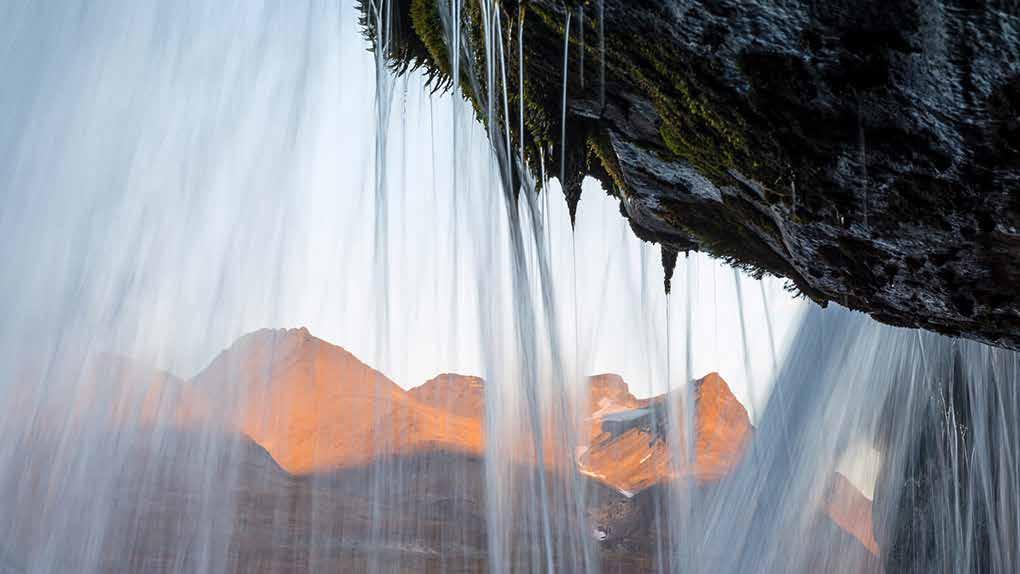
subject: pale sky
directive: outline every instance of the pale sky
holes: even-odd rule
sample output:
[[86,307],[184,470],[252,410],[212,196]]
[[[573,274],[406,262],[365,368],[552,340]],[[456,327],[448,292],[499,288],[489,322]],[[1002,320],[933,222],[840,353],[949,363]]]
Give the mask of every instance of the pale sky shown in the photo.
[[[0,10],[0,65],[12,79],[0,92],[0,228],[4,229],[0,290],[11,303],[0,333],[3,361],[66,351],[68,347],[118,351],[189,377],[241,334],[262,327],[308,327],[313,334],[344,347],[407,388],[447,370],[482,375],[513,337],[504,207],[488,158],[484,134],[461,105],[456,126],[451,95],[427,96],[418,76],[396,80],[387,137],[385,233],[390,274],[387,292],[380,282],[376,246],[374,64],[356,25],[353,5],[315,2],[281,6],[242,1],[215,4],[147,1],[88,3],[88,10],[14,0]],[[552,186],[549,205],[551,260],[564,357],[579,356],[582,373],[620,372],[639,396],[665,389],[666,325],[658,249],[635,240],[614,201],[588,179],[579,209],[576,236],[577,325],[575,334],[570,228],[559,188]],[[772,364],[760,284],[746,277],[741,280],[751,368],[746,374],[732,269],[698,253],[678,264],[671,301],[672,383],[684,379],[688,272],[692,273],[693,375],[718,370],[752,413],[766,397]],[[777,279],[764,282],[780,356],[805,304],[790,297]],[[389,329],[381,329],[383,303],[388,301]]]

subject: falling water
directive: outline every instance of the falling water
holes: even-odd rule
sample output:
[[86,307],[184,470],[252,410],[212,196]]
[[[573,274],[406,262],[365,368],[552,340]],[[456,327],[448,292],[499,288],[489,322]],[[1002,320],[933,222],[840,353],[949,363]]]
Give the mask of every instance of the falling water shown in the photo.
[[[881,326],[863,316],[838,309],[827,311],[812,308],[785,358],[777,379],[790,405],[768,403],[755,436],[757,457],[745,457],[743,467],[725,482],[711,512],[703,571],[806,571],[827,571],[838,566],[840,556],[822,556],[817,546],[796,542],[818,537],[818,523],[804,511],[807,506],[790,502],[822,497],[835,463],[857,439],[871,441],[883,456],[875,494],[876,533],[879,543],[896,549],[891,559],[897,571],[1009,571],[1016,567],[1017,495],[1004,493],[1016,483],[1016,469],[1009,464],[1016,446],[1016,354],[926,333]],[[952,526],[958,512],[953,501],[960,486],[968,494],[969,515],[962,525]],[[971,451],[972,460],[948,456],[962,440]],[[932,464],[947,465],[942,475],[930,474]],[[915,524],[916,512],[927,518]],[[990,457],[1002,457],[999,463],[990,463]],[[987,484],[1003,489],[994,494]]]
[[[370,18],[374,20],[376,32],[372,49],[375,66],[375,119],[374,196],[373,288],[383,296],[376,298],[375,318],[377,324],[386,326],[376,332],[376,356],[386,360],[389,352],[390,299],[388,295],[390,287],[389,209],[390,205],[387,172],[389,162],[387,137],[393,103],[394,80],[387,67],[387,57],[391,49],[393,32],[388,23],[393,21],[393,6],[390,0],[377,0],[372,3]],[[384,468],[386,461],[381,457],[376,460],[369,489],[372,513],[370,547],[384,547],[391,536],[383,511],[383,504],[388,495],[390,477]],[[371,572],[383,572],[383,567],[379,554],[371,553],[365,568]],[[373,403],[373,417],[385,417],[385,404],[381,409],[379,403]],[[393,446],[384,442],[373,447],[384,454],[391,451]],[[386,382],[381,376],[374,381],[375,393],[380,393]]]
[[[739,322],[740,320],[740,337],[742,353],[744,360],[744,366],[745,376],[748,377],[751,388],[753,387],[751,360],[749,349],[744,302],[740,274],[735,267],[732,271],[737,303]],[[755,399],[753,395],[749,399],[748,405],[752,418],[755,418]]]
[[768,303],[768,295],[764,283],[759,281],[759,290],[762,301],[769,346],[769,353],[773,370],[772,376],[774,376],[774,371],[777,367],[777,357],[774,332],[772,324],[772,319]]
[[[451,74],[449,93],[430,96],[422,74],[409,71],[402,91],[389,64],[393,2],[369,2],[375,33],[369,56],[352,5],[318,2],[303,6],[109,0],[84,7],[17,1],[2,9],[0,62],[8,88],[0,91],[0,287],[9,309],[0,334],[0,572],[733,572],[1001,572],[1020,571],[1020,362],[1014,352],[915,330],[889,327],[834,305],[827,309],[783,300],[774,281],[760,282],[761,310],[743,290],[740,272],[718,301],[699,286],[698,265],[721,265],[697,254],[685,259],[672,295],[659,292],[646,250],[598,193],[587,193],[585,212],[614,218],[572,221],[565,206],[552,204],[543,145],[528,160],[524,130],[524,13],[515,21],[491,0],[478,3],[482,35],[463,34],[461,0],[440,3]],[[638,438],[611,462],[662,471],[631,491],[588,464],[593,449],[621,436]],[[588,404],[595,364],[630,370],[629,400]],[[732,466],[717,474],[699,470],[714,463],[709,433],[736,428],[745,420],[750,429]],[[559,179],[567,174],[566,123],[571,10],[565,10]],[[723,370],[742,405],[703,421],[728,395],[707,396],[708,370]],[[604,5],[598,2],[600,103],[605,104]],[[472,91],[486,127],[477,124],[462,87]],[[514,75],[517,81],[518,121],[511,120]],[[584,9],[577,17],[583,58]],[[518,68],[510,69],[514,31]],[[847,499],[859,513],[838,513]]]
[[[525,163],[524,116],[525,105],[524,88],[524,41],[525,11],[523,6],[520,6],[518,16],[517,53],[518,75],[517,79],[518,89],[518,137],[519,141],[518,160],[520,164],[521,171],[525,171],[524,161]],[[543,188],[545,188],[544,173],[544,164],[540,170]]]
[[560,145],[560,178],[561,184],[566,181],[566,152],[567,142],[566,135],[567,123],[566,119],[567,115],[567,92],[569,77],[568,71],[569,67],[569,56],[570,34],[571,12],[567,9],[565,18],[564,33],[562,101],[562,112],[560,126],[561,130]]

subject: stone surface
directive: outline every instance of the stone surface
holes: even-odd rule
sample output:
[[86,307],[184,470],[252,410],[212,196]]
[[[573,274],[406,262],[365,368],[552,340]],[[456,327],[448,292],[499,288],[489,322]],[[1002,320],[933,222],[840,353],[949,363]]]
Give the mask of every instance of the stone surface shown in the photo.
[[[23,464],[0,466],[0,503],[11,519],[0,522],[0,572],[26,572],[49,566],[58,571],[167,572],[201,570],[257,572],[366,571],[373,559],[385,561],[387,572],[487,572],[485,465],[478,434],[463,434],[464,428],[482,427],[484,384],[480,378],[445,373],[407,393],[342,349],[314,337],[304,329],[260,331],[242,337],[189,382],[118,357],[102,356],[90,366],[86,387],[97,400],[63,407],[78,412],[76,417],[54,409],[51,417],[4,420],[6,431],[20,437],[1,453]],[[658,544],[673,544],[655,525],[669,510],[664,492],[672,485],[667,442],[675,434],[649,427],[664,425],[663,407],[675,394],[637,400],[617,374],[591,376],[586,421],[598,460],[585,459],[580,484],[603,572],[654,572]],[[747,414],[714,372],[695,383],[698,468],[684,470],[697,476],[698,498],[704,500],[740,457],[751,429]],[[874,572],[869,524],[870,502],[845,480],[817,511],[811,534],[818,556],[807,571]],[[652,413],[627,431],[625,441],[602,430],[606,419],[633,411]],[[538,467],[522,459],[510,473],[545,472],[550,485],[562,484],[563,463]],[[509,542],[522,551],[535,542],[527,521],[512,525]],[[527,507],[528,489],[513,492],[515,509]],[[353,437],[337,437],[338,424]],[[393,428],[406,435],[403,441],[390,434]],[[101,389],[105,408],[92,389]],[[456,441],[446,431],[457,428]]]
[[[592,408],[589,420],[592,424],[589,446],[579,458],[579,467],[586,474],[622,491],[632,493],[679,476],[691,476],[701,482],[717,481],[731,471],[740,460],[753,429],[746,411],[731,392],[726,382],[716,373],[711,373],[692,383],[690,400],[694,402],[695,415],[690,429],[695,432],[691,460],[673,460],[676,455],[686,458],[687,442],[682,438],[686,427],[682,398],[679,391],[646,399],[636,400],[628,394],[618,394],[615,401],[602,400]],[[596,385],[608,376],[602,375],[589,380]],[[673,403],[672,414],[667,409],[667,400]]]
[[[595,0],[573,5],[568,69],[565,186],[570,201],[579,193],[580,176],[588,172],[602,180],[638,236],[676,251],[703,250],[747,269],[789,278],[792,288],[822,305],[832,302],[863,311],[889,324],[920,327],[1020,349],[1020,207],[1020,15],[1005,2],[958,5],[954,2],[863,0],[786,2],[706,0],[672,1]],[[559,158],[565,7],[559,1],[500,2],[507,27],[524,21],[525,160],[534,172],[540,148]],[[391,54],[427,68],[442,84],[447,64],[433,1],[413,0],[402,7],[412,14],[398,36],[409,49]],[[463,76],[459,82],[477,109],[486,109],[478,81]],[[508,74],[508,110],[515,119],[519,104],[516,74]],[[465,46],[482,37],[478,24],[465,27]],[[517,70],[516,46],[507,45],[508,70]],[[605,54],[600,50],[600,28],[604,29]],[[584,10],[583,44],[579,15]]]
[[484,382],[480,377],[462,375],[451,373],[445,373],[439,375],[419,386],[411,389],[407,392],[418,401],[457,415],[464,417],[480,419],[485,413]]
[[263,447],[287,471],[294,474],[307,474],[363,465],[379,456],[414,454],[434,449],[478,455],[483,451],[481,421],[461,417],[418,401],[383,374],[366,365],[344,349],[312,336],[306,329],[274,330],[265,329],[244,336],[227,349],[189,383],[193,390],[204,395],[215,418],[228,423]]

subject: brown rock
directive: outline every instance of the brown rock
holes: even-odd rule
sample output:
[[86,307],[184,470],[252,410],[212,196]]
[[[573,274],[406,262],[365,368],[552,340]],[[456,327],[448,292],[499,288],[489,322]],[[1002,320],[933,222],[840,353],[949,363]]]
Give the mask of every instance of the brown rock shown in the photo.
[[[672,459],[677,457],[685,459],[686,443],[683,438],[682,396],[678,390],[642,402],[617,392],[621,404],[632,404],[636,407],[614,409],[606,407],[592,412],[592,420],[599,430],[593,433],[590,447],[580,456],[582,471],[623,491],[632,493],[678,475],[692,475],[702,481],[714,481],[726,474],[740,459],[746,441],[753,429],[746,411],[732,393],[724,380],[716,373],[711,373],[693,383],[692,389],[696,413],[694,429],[695,439],[693,461]],[[667,401],[672,401],[674,415],[667,412]]]
[[443,373],[417,387],[411,389],[407,392],[422,404],[429,405],[460,416],[477,419],[484,417],[485,409],[485,398],[484,381],[478,377],[462,375],[451,373]]
[[193,380],[192,385],[206,395],[224,419],[265,448],[284,469],[297,475],[363,464],[379,456],[439,449],[480,454],[482,447],[482,430],[479,420],[457,416],[418,401],[382,374],[366,365],[344,349],[311,336],[306,329],[283,331],[263,330],[242,337]]

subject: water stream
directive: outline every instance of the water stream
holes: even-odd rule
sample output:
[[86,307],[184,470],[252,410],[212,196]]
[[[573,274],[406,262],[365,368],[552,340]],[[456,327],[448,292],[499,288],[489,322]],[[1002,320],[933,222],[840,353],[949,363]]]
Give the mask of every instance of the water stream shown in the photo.
[[[567,129],[571,9],[565,11],[559,141],[525,158],[524,13],[508,14],[493,1],[441,1],[442,36],[450,58],[450,90],[433,93],[421,69],[398,77],[390,64],[394,2],[368,2],[376,33],[368,44],[354,3],[320,0],[306,3],[119,0],[52,3],[11,0],[0,9],[0,229],[0,287],[7,309],[0,340],[0,572],[880,572],[1020,572],[1020,360],[1015,352],[883,324],[855,312],[792,300],[779,281],[745,276],[707,288],[723,264],[696,253],[679,259],[670,295],[660,291],[662,271],[593,179],[574,221],[544,163],[559,153],[559,180],[567,180]],[[597,19],[599,104],[605,104],[604,6],[597,2]],[[482,20],[479,37],[462,28],[465,9]],[[584,53],[585,13],[579,6],[575,34]]]

